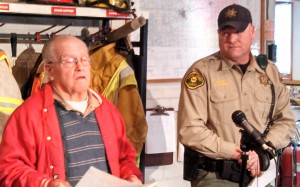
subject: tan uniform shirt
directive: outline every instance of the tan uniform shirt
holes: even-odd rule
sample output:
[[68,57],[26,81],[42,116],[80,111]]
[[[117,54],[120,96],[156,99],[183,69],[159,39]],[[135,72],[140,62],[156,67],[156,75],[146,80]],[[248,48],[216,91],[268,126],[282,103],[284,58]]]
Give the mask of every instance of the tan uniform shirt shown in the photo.
[[194,63],[187,71],[182,83],[178,115],[178,136],[181,143],[201,152],[209,157],[217,159],[229,159],[233,153],[235,145],[240,145],[241,134],[238,127],[234,123],[231,116],[234,111],[239,110],[244,112],[249,122],[262,133],[266,129],[271,103],[272,97],[270,85],[270,80],[274,84],[275,90],[275,105],[273,115],[274,123],[269,132],[266,138],[273,143],[276,148],[281,148],[287,146],[294,134],[295,128],[295,123],[289,102],[290,100],[288,91],[285,86],[280,80],[280,75],[276,67],[273,63],[269,62],[265,73],[257,64],[255,57],[251,56],[251,61],[244,75],[239,66],[221,56],[219,52]]

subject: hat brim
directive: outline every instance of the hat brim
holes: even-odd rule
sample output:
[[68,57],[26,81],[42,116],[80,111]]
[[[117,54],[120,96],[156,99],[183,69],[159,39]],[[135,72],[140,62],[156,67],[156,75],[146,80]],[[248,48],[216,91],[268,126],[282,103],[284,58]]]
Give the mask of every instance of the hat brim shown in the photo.
[[225,28],[226,26],[230,26],[235,28],[238,32],[242,32],[248,27],[249,23],[247,22],[242,22],[232,21],[228,21],[230,22],[223,23],[223,24],[219,26],[219,30],[221,30]]

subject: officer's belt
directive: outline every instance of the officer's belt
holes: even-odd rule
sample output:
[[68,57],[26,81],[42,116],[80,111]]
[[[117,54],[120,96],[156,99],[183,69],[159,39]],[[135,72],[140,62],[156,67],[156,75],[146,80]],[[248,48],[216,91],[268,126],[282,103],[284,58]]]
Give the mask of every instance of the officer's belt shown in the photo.
[[199,164],[198,169],[202,169],[206,171],[213,172],[218,172],[222,170],[223,164],[223,160],[218,160],[212,159],[208,157],[203,157]]

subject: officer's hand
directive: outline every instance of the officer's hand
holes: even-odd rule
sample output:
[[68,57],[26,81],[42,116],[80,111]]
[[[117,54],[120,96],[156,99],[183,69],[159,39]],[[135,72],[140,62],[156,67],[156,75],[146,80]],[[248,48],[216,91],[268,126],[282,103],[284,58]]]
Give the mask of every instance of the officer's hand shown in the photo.
[[231,159],[236,160],[240,160],[241,159],[242,151],[239,146],[235,146],[235,148],[234,152],[231,157]]
[[50,187],[72,187],[68,182],[60,179],[55,179],[57,180],[51,181],[51,183]]
[[248,171],[250,171],[251,176],[254,177],[261,176],[262,174],[261,170],[260,169],[260,165],[259,158],[256,152],[254,151],[250,151],[246,153],[248,154],[247,166],[246,166]]

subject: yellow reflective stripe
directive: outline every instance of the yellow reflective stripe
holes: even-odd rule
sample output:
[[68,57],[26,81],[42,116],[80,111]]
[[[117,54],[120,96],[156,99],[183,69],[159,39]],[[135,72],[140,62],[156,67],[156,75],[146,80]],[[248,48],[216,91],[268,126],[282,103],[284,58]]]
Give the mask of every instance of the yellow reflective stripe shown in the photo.
[[10,71],[11,72],[12,72],[12,68],[10,63],[8,59],[6,54],[5,54],[3,51],[1,55],[0,53],[0,60],[5,60],[6,63]]
[[0,102],[13,104],[18,105],[22,104],[23,101],[19,99],[12,98],[6,97],[0,97]]
[[119,86],[118,81],[119,83],[119,75],[122,70],[128,66],[125,60],[123,60],[119,65],[117,69],[114,73],[112,77],[109,81],[108,85],[106,87],[103,91],[102,93],[104,97],[105,97],[109,100],[115,104],[117,103],[117,94],[116,90],[118,90]]
[[6,53],[4,51],[0,50],[0,60],[6,59],[5,60],[7,59]]
[[12,68],[9,61],[8,60],[7,56],[4,54],[0,56],[0,60],[4,60],[6,63],[11,73],[12,73]]
[[5,60],[7,59],[5,55],[1,55],[0,58],[0,60],[6,59]]
[[12,108],[0,107],[0,112],[6,113],[7,114],[11,114],[15,109],[16,108]]

